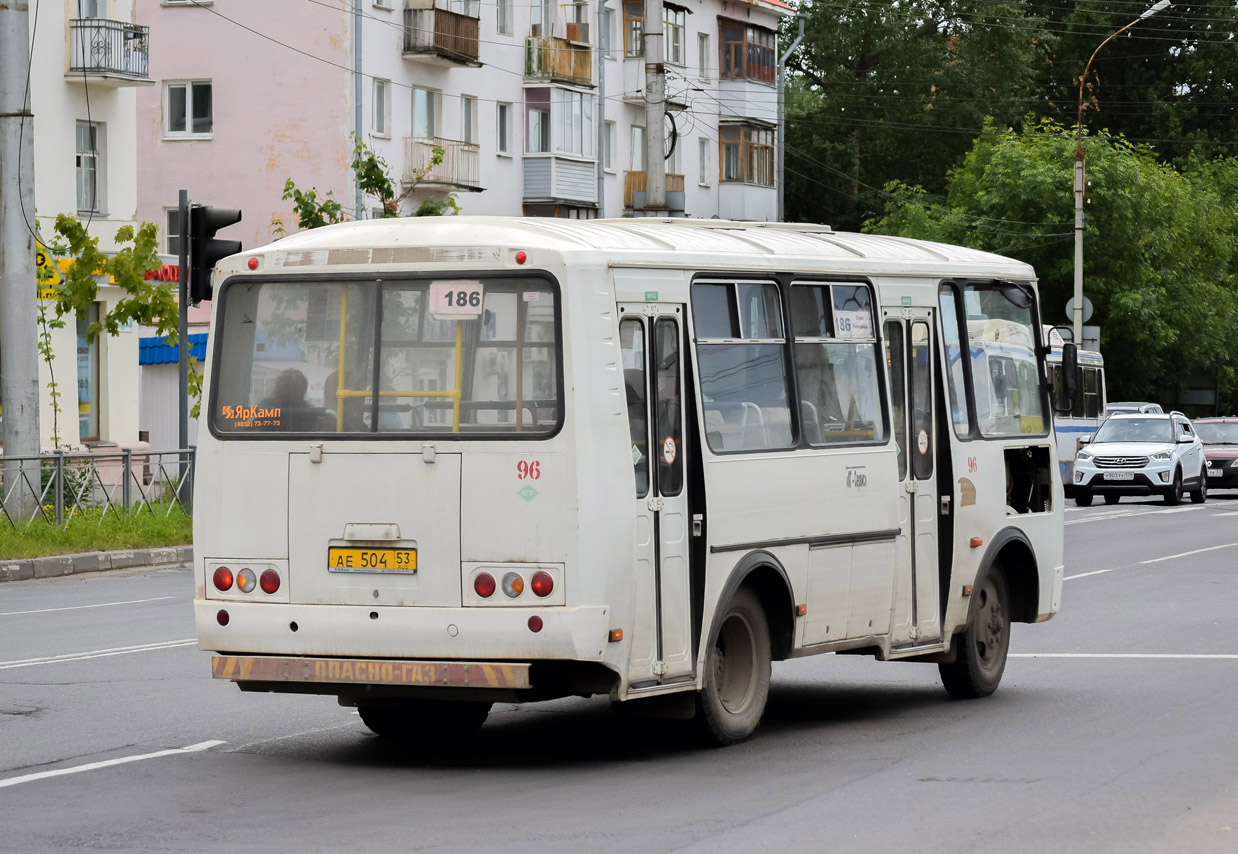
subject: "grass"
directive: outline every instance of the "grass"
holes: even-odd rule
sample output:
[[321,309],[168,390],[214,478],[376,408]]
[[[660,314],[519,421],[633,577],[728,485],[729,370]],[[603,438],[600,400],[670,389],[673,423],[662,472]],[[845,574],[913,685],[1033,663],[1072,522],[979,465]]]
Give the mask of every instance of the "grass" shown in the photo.
[[16,559],[96,551],[174,546],[192,543],[192,519],[176,507],[165,517],[166,509],[155,504],[155,513],[147,511],[122,515],[110,511],[100,522],[99,511],[79,510],[64,529],[39,518],[24,528],[15,528],[4,518],[0,516],[0,559]]

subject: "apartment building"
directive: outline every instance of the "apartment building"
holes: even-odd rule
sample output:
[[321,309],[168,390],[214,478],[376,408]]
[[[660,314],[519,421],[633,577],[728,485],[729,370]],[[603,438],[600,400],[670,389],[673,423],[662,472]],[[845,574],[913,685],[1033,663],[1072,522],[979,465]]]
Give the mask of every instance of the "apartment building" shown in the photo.
[[667,118],[657,131],[645,128],[645,0],[337,0],[265,0],[261,3],[232,0],[138,0],[141,19],[151,26],[151,63],[160,85],[139,94],[140,218],[164,224],[169,252],[176,248],[175,191],[184,186],[195,201],[244,210],[244,220],[227,234],[254,246],[296,229],[292,205],[280,198],[289,177],[303,190],[331,191],[349,217],[374,216],[376,199],[359,199],[348,165],[354,133],[384,158],[397,182],[404,213],[452,194],[463,213],[575,217],[639,215],[645,205],[646,133],[657,132],[665,142],[667,206],[676,215],[770,221],[776,217],[775,144],[780,130],[775,86],[778,19],[792,10],[779,0],[682,0],[663,4]]
[[[114,249],[116,230],[137,220],[137,90],[154,85],[149,73],[149,35],[146,28],[134,22],[135,0],[44,0],[29,16],[31,47],[29,68],[31,120],[23,129],[33,134],[35,199],[39,234],[54,247],[56,214],[75,214],[105,250]],[[101,282],[96,303],[78,317],[66,317],[63,329],[48,328],[53,356],[51,365],[40,359],[40,444],[47,449],[57,442],[62,446],[138,446],[138,334],[135,328],[122,329],[118,336],[100,336],[93,344],[87,342],[86,329],[125,295],[118,287]],[[58,414],[54,409],[49,385],[54,379],[61,395]],[[48,267],[55,270],[55,258],[48,252]]]

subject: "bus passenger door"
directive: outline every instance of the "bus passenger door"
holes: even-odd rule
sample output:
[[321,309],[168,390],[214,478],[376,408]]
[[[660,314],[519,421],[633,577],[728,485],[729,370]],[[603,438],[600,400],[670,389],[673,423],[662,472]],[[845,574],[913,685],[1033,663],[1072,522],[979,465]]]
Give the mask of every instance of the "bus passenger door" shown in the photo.
[[620,333],[635,485],[636,557],[629,682],[633,684],[667,681],[691,675],[693,666],[689,585],[689,530],[685,466],[683,385],[683,306],[637,304],[621,306]]
[[938,520],[933,401],[932,327],[930,310],[904,310],[902,318],[886,316],[885,333],[895,435],[898,450],[900,534],[897,541],[897,565],[900,575],[897,581],[892,643],[895,647],[931,643],[941,639],[940,598],[938,563]]

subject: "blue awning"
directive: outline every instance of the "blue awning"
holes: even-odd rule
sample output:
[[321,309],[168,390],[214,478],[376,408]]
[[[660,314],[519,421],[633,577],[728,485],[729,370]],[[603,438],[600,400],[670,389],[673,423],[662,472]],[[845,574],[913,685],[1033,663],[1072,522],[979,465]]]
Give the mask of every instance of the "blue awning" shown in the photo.
[[[166,337],[147,337],[139,339],[139,365],[168,364],[179,363],[179,347],[167,343]],[[189,354],[200,362],[205,360],[206,352],[207,333],[187,335],[190,347]]]

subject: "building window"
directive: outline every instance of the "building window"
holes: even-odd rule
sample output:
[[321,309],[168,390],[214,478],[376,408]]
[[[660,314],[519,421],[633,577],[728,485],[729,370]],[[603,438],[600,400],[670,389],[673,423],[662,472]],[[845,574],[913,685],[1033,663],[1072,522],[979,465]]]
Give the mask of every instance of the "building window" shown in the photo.
[[698,57],[699,71],[698,75],[700,79],[706,80],[710,79],[709,64],[711,60],[710,39],[708,33],[698,33]]
[[601,43],[599,47],[607,58],[614,58],[613,47],[615,43],[614,34],[614,11],[609,8],[603,8],[602,15],[602,31],[600,35]]
[[103,124],[78,121],[76,125],[76,174],[77,206],[78,212],[93,213],[100,213],[104,211],[102,200],[103,178],[102,138],[103,134]]
[[99,440],[99,356],[100,336],[92,343],[88,343],[87,334],[90,324],[99,322],[99,305],[95,303],[89,306],[84,314],[79,312],[76,318],[78,369],[77,375],[78,387],[79,437],[81,441]]
[[509,36],[512,32],[511,11],[510,0],[497,0],[496,5],[496,33]]
[[476,130],[477,118],[477,99],[472,96],[460,96],[461,110],[461,141],[470,144],[475,144],[477,140]]
[[534,37],[550,36],[553,23],[553,13],[554,5],[552,0],[531,0],[531,14],[530,18],[531,28],[530,34]]
[[719,130],[720,145],[721,181],[726,182],[747,183],[773,187],[774,183],[774,131],[770,129],[747,125],[720,125]]
[[376,78],[373,81],[373,132],[375,136],[390,137],[389,115],[390,111],[390,92],[391,88],[390,81]]
[[413,88],[412,93],[412,135],[416,138],[435,138],[437,134],[437,115],[440,98],[439,93],[431,90]]
[[165,211],[165,239],[166,253],[178,256],[180,248],[179,208],[167,208]]
[[102,18],[106,18],[106,0],[78,0],[78,17],[83,19],[90,18],[97,19]]
[[639,57],[644,55],[643,31],[644,27],[644,0],[624,0],[623,4],[624,24],[624,57]]
[[720,62],[720,79],[746,79],[773,85],[775,79],[775,53],[776,36],[773,31],[729,20],[720,20],[721,51]]
[[686,64],[686,44],[685,40],[686,18],[686,11],[681,8],[665,4],[663,8],[664,20],[663,38],[665,49],[665,62],[681,66]]
[[705,137],[698,138],[699,170],[698,185],[706,187],[710,186],[711,172],[710,165],[710,151],[711,147],[710,140]]
[[499,154],[510,155],[510,139],[511,103],[497,103],[497,140],[496,149]]
[[526,113],[526,137],[525,152],[530,153],[550,153],[550,89],[527,89],[525,93]]
[[392,4],[392,0],[373,0],[373,5],[376,7],[389,10],[393,8]]
[[592,94],[557,88],[526,89],[527,140],[526,153],[550,153],[593,158],[596,144],[596,127],[594,121],[594,98]]
[[631,171],[635,171],[640,172],[645,170],[645,157],[646,153],[645,136],[645,128],[640,126],[631,126],[631,142],[630,155]]
[[615,121],[607,121],[605,124],[605,132],[603,138],[603,164],[606,171],[614,171],[613,162],[613,152],[615,132]]
[[189,137],[200,138],[209,137],[213,132],[213,97],[211,80],[191,81],[170,82],[165,85],[165,137]]

